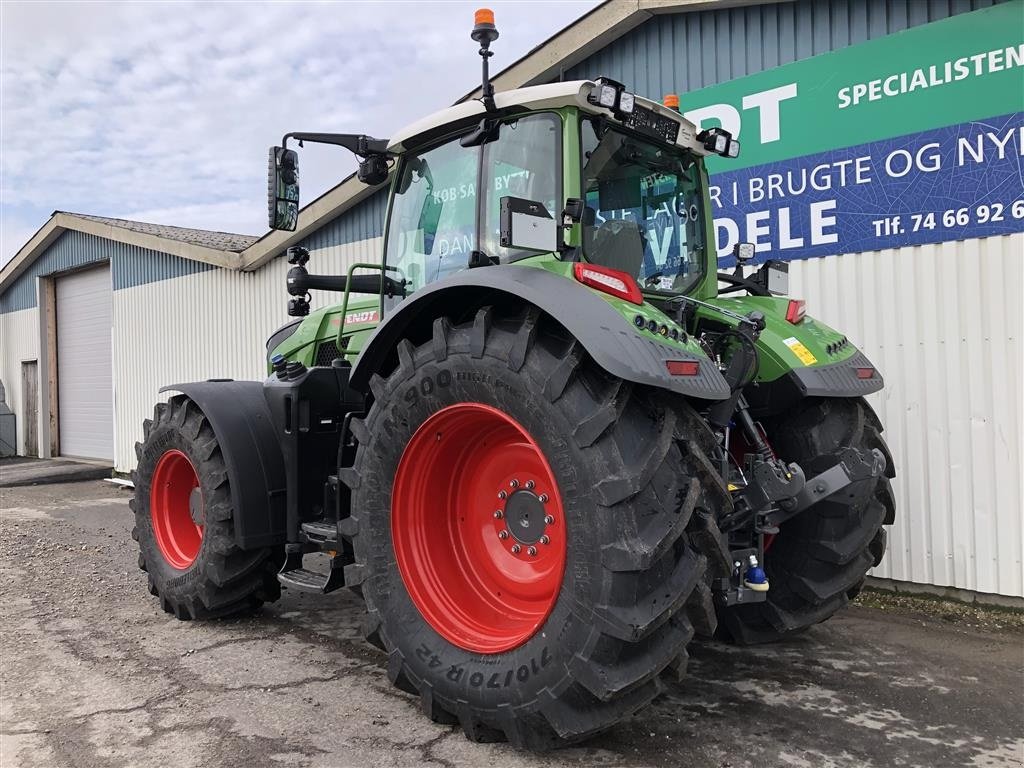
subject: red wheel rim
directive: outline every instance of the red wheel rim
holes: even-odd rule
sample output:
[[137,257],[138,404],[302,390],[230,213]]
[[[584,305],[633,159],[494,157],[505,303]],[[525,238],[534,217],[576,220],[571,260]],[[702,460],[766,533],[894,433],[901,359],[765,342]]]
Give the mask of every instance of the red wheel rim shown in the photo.
[[[174,568],[184,570],[194,562],[199,552],[203,535],[203,526],[194,522],[191,511],[192,492],[199,490],[199,478],[192,462],[182,451],[174,449],[166,451],[158,460],[151,484],[150,505],[153,529],[157,544],[166,561]],[[201,491],[197,502],[202,510]]]
[[401,457],[393,490],[391,524],[397,564],[408,593],[425,620],[450,643],[476,653],[500,653],[520,646],[541,627],[556,603],[562,584],[567,541],[563,510],[555,478],[539,446],[519,423],[498,409],[479,403],[460,403],[436,412],[419,427]]

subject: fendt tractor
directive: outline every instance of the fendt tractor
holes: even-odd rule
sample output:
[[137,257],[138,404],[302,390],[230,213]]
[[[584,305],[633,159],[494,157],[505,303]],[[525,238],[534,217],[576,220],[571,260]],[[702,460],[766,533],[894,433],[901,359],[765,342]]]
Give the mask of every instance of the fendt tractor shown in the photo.
[[[297,153],[288,141],[336,144],[357,156],[359,182],[389,188],[381,262],[352,264],[343,275],[311,275],[305,247],[288,247],[288,322],[267,341],[267,380],[176,384],[145,425],[134,479],[135,536],[151,593],[178,619],[206,619],[252,611],[289,589],[325,594],[346,586],[365,602],[365,638],[386,653],[386,675],[435,721],[460,725],[470,739],[541,749],[587,738],[636,713],[683,673],[693,635],[746,644],[784,639],[832,616],[862,587],[866,572],[882,558],[894,512],[892,460],[865,396],[883,388],[882,375],[846,336],[805,315],[803,301],[787,298],[788,267],[740,243],[734,270],[719,272],[705,158],[738,156],[740,143],[723,128],[698,131],[678,110],[637,96],[613,80],[561,82],[496,93],[487,73],[496,31],[490,11],[478,11],[472,36],[484,61],[482,95],[422,119],[388,140],[353,134],[290,133],[270,153],[270,227],[293,231],[299,218]],[[341,303],[311,312],[311,291],[338,291]]]

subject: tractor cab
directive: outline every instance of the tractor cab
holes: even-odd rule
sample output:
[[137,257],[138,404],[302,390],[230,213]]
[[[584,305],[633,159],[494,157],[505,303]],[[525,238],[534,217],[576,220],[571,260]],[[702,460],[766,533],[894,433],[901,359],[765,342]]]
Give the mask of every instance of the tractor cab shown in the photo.
[[[703,158],[711,153],[736,158],[740,144],[721,128],[700,132],[677,111],[629,92],[622,84],[606,79],[548,84],[494,94],[487,77],[488,41],[483,37],[484,98],[455,105],[415,122],[388,140],[352,134],[289,133],[270,153],[270,227],[293,231],[298,223],[298,157],[288,146],[289,139],[335,144],[351,150],[360,160],[358,177],[371,183],[390,182],[383,262],[373,267],[401,285],[401,291],[384,291],[379,305],[383,316],[414,291],[472,268],[509,265],[542,266],[551,262],[592,264],[604,277],[591,287],[625,300],[638,293],[657,299],[680,295],[713,296],[715,256]],[[290,313],[302,316],[309,306],[302,298],[312,285],[300,269],[289,276],[289,292],[298,297]],[[354,289],[347,280],[334,281],[337,290]]]

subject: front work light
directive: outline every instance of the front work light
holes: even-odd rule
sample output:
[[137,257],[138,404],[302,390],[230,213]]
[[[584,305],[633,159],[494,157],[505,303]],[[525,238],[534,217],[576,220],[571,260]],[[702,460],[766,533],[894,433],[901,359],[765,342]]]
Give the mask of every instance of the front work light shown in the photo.
[[706,151],[725,157],[733,158],[738,157],[740,148],[739,142],[733,139],[730,132],[720,127],[714,127],[703,131],[698,134],[697,138],[702,144]]
[[756,248],[754,243],[743,242],[735,243],[733,254],[737,262],[744,263],[753,259],[756,252]]
[[635,98],[634,94],[626,92],[622,92],[619,101],[619,111],[625,114],[630,114],[633,112],[635,104]]

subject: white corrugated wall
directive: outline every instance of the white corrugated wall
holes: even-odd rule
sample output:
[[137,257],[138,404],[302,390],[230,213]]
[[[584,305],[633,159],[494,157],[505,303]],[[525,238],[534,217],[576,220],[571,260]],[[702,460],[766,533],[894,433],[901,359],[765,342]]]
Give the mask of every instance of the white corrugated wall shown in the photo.
[[[6,391],[6,402],[16,416],[17,434],[17,449],[19,454],[24,454],[25,426],[23,422],[22,379],[22,362],[33,360],[39,361],[38,369],[42,370],[42,362],[39,358],[40,337],[39,313],[37,307],[14,312],[0,313],[0,379],[3,383]],[[41,426],[37,425],[37,432],[40,448],[43,448],[43,434]],[[40,387],[39,392],[40,401],[38,405],[40,412],[45,411],[45,405],[42,401],[43,392]]]
[[885,375],[886,389],[870,398],[881,420],[896,463],[897,520],[891,530],[887,555],[873,576],[1017,597],[1024,597],[1024,488],[1022,484],[1024,417],[1021,331],[1024,324],[1024,234],[1017,234],[791,262],[791,295],[807,299],[807,313],[846,333]]
[[[283,257],[256,271],[243,273],[217,269],[115,291],[113,298],[114,331],[115,469],[126,472],[135,467],[134,443],[141,439],[143,420],[151,417],[153,404],[168,397],[157,392],[164,385],[214,378],[252,379],[261,380],[266,376],[264,344],[271,333],[288,320],[285,276],[289,267]],[[314,252],[308,269],[317,274],[344,274],[353,262],[380,262],[381,237]],[[312,294],[313,309],[339,301],[338,295],[317,291]]]
[[[808,313],[843,331],[868,354],[886,377],[886,390],[870,398],[885,427],[896,465],[897,520],[891,532],[889,552],[874,576],[1019,597],[1024,595],[1021,464],[1023,435],[1021,395],[1023,379],[1021,342],[1024,235],[1016,235],[792,262],[792,294],[808,299]],[[215,270],[118,291],[114,295],[115,337],[116,465],[123,472],[134,466],[134,444],[163,384],[216,377],[263,378],[263,345],[268,335],[286,321],[285,262],[281,259],[252,274]],[[379,260],[380,238],[325,249],[313,255],[312,272],[341,273],[353,262]],[[329,303],[337,298],[317,291],[316,300]]]

